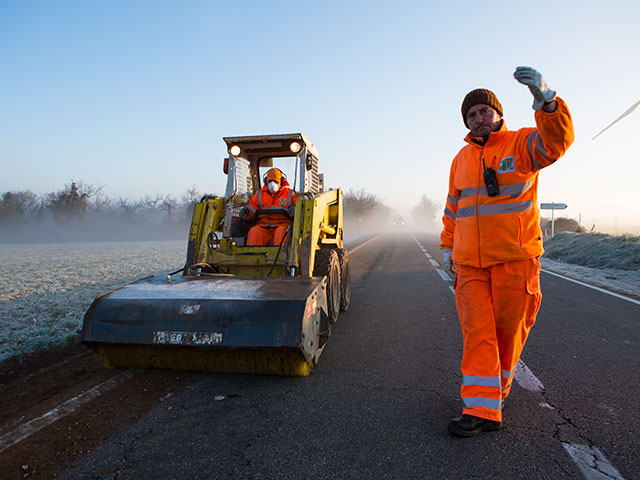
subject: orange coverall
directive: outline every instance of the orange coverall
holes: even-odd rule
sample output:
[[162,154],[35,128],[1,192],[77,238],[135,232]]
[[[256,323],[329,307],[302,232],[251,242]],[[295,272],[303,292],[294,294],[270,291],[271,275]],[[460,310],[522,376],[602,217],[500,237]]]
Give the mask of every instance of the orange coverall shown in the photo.
[[287,181],[283,177],[280,190],[275,193],[271,193],[265,183],[260,191],[253,195],[247,206],[250,212],[250,214],[247,220],[258,218],[257,224],[249,230],[247,241],[247,245],[266,246],[272,240],[274,245],[278,245],[282,240],[292,222],[288,215],[287,209],[295,204],[297,197],[296,193],[290,189]]
[[[499,131],[491,133],[486,141],[468,134],[465,140],[467,144],[456,156],[451,164],[449,187],[441,236],[441,247],[452,249],[452,257],[457,269],[454,284],[456,303],[463,337],[462,380],[461,395],[463,402],[463,413],[496,421],[502,421],[501,400],[508,396],[519,358],[540,306],[541,298],[539,279],[540,268],[539,259],[543,252],[537,196],[538,174],[541,169],[552,164],[565,153],[574,140],[573,124],[568,108],[562,99],[556,97],[557,109],[553,112],[535,111],[536,128],[525,128],[510,132],[503,121]],[[496,170],[500,194],[489,198],[483,178],[483,160],[487,168]]]

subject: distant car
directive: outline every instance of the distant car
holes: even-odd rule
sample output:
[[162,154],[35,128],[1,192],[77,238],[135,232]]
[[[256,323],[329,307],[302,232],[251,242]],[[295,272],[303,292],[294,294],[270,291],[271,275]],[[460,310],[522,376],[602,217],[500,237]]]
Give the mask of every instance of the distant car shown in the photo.
[[401,226],[405,225],[405,221],[403,217],[400,215],[395,215],[392,221],[392,224],[395,226]]

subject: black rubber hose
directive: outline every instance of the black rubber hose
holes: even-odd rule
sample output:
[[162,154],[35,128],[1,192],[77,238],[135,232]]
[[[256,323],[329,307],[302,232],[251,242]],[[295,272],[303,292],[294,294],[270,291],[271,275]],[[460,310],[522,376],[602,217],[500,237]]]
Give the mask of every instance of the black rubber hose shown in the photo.
[[290,224],[285,233],[285,234],[279,244],[278,250],[273,264],[267,276],[270,276],[274,269],[277,263],[282,246],[285,242],[285,240],[287,240],[289,234],[292,227]]

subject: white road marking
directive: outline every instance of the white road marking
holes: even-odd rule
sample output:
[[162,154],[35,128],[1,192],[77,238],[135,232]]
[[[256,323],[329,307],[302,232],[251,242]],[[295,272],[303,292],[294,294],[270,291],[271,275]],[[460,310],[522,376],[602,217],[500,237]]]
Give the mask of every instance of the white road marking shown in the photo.
[[612,480],[624,480],[620,473],[616,470],[597,447],[578,444],[562,443],[563,447],[567,451],[587,480],[602,480],[607,479]]
[[534,392],[540,392],[544,391],[545,387],[540,381],[531,371],[524,363],[522,360],[519,360],[516,371],[515,375],[515,379],[518,384],[523,388],[529,391]]
[[[586,480],[625,480],[620,474],[596,447],[576,444],[561,443],[585,477]],[[532,392],[542,392],[546,389],[543,384],[531,371],[522,360],[519,359],[515,375],[515,381],[523,388]],[[598,288],[549,271],[545,269],[541,270],[545,272],[573,282],[628,301],[633,303],[640,304],[640,302],[633,299]],[[437,267],[437,271],[443,280],[451,281],[448,275],[441,269]],[[555,410],[555,408],[545,402],[540,402],[539,407]],[[455,291],[453,286],[449,285],[450,292],[455,296]],[[438,263],[430,259],[431,264],[439,267]],[[425,251],[425,255],[429,258],[431,257]],[[421,246],[415,237],[414,240]]]
[[365,242],[352,249],[349,250],[349,254],[352,254],[356,252],[356,251],[372,242],[381,236],[383,234],[380,234]]
[[635,304],[640,305],[640,301],[635,299],[630,298],[598,287],[576,280],[554,272],[544,269],[540,270],[546,273],[563,279],[595,290],[627,301]]
[[444,281],[451,281],[451,279],[444,270],[443,270],[439,268],[436,269],[438,273]]
[[432,259],[429,259],[430,263],[435,267],[439,267],[440,266],[438,262]]
[[50,424],[74,412],[76,408],[85,403],[113,388],[124,380],[133,376],[133,371],[126,371],[64,402],[53,409],[40,416],[30,420],[19,427],[7,433],[0,435],[0,453],[15,444],[30,436]]

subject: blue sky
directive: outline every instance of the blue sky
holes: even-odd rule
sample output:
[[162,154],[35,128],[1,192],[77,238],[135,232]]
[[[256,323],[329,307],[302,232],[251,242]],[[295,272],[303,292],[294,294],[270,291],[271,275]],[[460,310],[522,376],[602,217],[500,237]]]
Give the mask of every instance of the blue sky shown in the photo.
[[371,190],[406,215],[423,193],[442,204],[446,193],[450,161],[461,146],[466,130],[460,117],[460,101],[469,90],[479,87],[491,88],[500,98],[509,128],[534,125],[530,93],[511,76],[516,65],[530,65],[540,70],[551,87],[569,103],[576,124],[577,141],[561,161],[541,173],[539,201],[568,203],[569,209],[562,212],[602,231],[640,231],[640,109],[593,141],[592,137],[640,98],[637,21],[640,16],[639,1],[530,3],[520,2],[327,1],[323,2],[250,1],[0,1],[0,167],[0,192],[28,189],[40,194],[61,188],[72,179],[103,187],[107,196],[136,199],[155,192],[179,196],[194,184],[200,192],[223,194],[225,179],[220,167],[226,152],[222,136],[302,132],[316,144],[328,185]]

